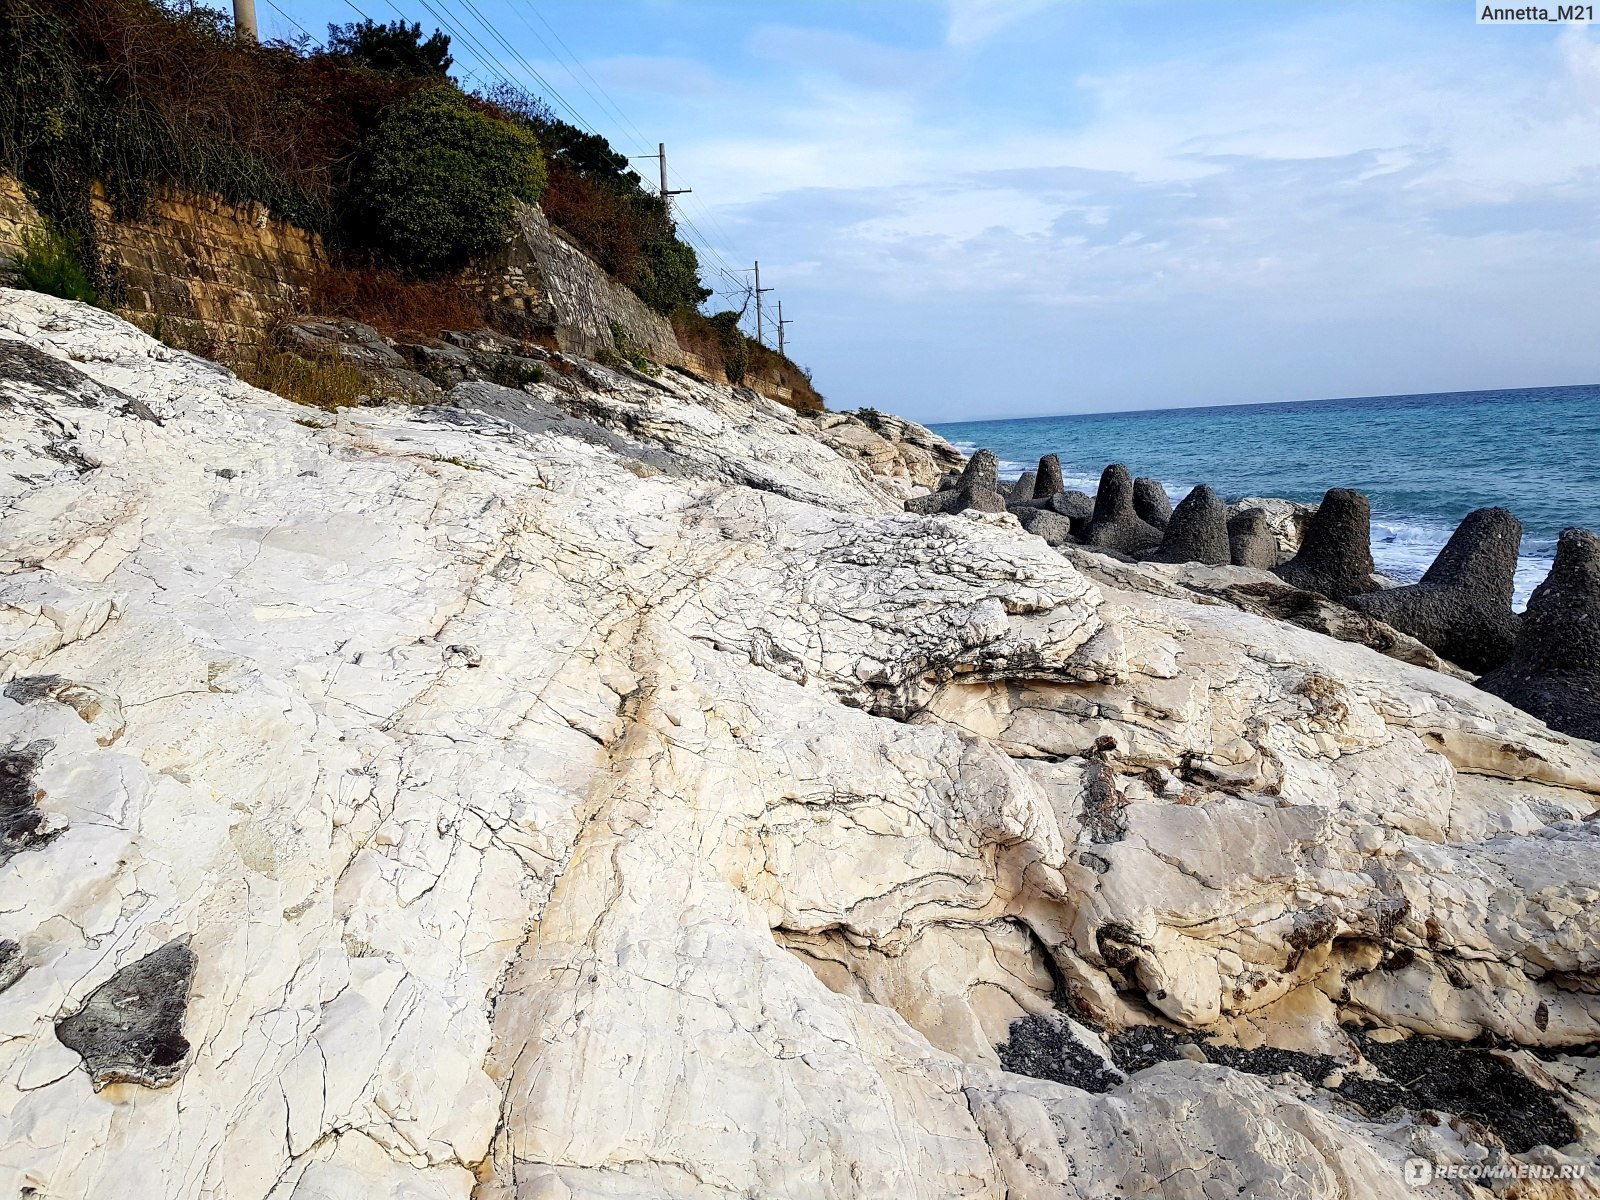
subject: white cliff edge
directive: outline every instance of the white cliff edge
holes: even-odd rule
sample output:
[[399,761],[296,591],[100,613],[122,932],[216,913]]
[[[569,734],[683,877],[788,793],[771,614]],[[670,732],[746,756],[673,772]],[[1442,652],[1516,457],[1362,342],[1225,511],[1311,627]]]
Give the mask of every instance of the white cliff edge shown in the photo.
[[[1592,1169],[1599,1131],[1600,953],[1600,753],[1454,678],[1236,609],[1095,583],[1008,517],[919,517],[895,511],[909,488],[938,480],[937,453],[678,377],[655,381],[594,367],[520,393],[467,384],[450,407],[305,410],[148,338],[107,313],[30,294],[0,291],[0,755],[0,1197],[256,1200],[611,1200],[617,1198],[1381,1197],[1462,1195],[1469,1184],[1407,1182],[1405,1160]],[[1417,1096],[1457,1062],[1482,1119]],[[1395,1106],[1379,1059],[1397,1045],[1423,1065]],[[1523,1184],[1522,1196],[1600,1195],[1591,1179]],[[1071,1083],[1006,1071],[1028,1059]],[[565,429],[553,407],[591,418]]]

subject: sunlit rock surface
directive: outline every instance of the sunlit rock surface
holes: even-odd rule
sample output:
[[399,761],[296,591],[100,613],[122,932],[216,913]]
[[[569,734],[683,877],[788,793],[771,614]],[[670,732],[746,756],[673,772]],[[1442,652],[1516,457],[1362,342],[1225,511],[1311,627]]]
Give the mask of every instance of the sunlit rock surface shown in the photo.
[[[0,1196],[307,1200],[599,1200],[617,1197],[1391,1197],[1463,1193],[1407,1184],[1405,1159],[1585,1167],[1600,1144],[1600,821],[1600,756],[1461,680],[1198,596],[1147,567],[1094,581],[1006,514],[919,517],[898,510],[946,467],[936,439],[885,423],[822,422],[678,376],[655,381],[590,366],[518,393],[470,385],[433,408],[299,409],[89,308],[0,292],[0,631],[5,685],[0,707]],[[1596,1195],[1594,1183],[1552,1181],[1519,1195]]]

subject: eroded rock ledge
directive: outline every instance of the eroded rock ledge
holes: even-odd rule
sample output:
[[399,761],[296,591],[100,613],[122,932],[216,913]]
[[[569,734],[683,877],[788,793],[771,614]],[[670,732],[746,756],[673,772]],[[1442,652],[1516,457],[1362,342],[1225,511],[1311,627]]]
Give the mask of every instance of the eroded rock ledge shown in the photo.
[[[944,468],[936,440],[884,421],[818,423],[728,390],[583,366],[554,384],[456,389],[443,405],[311,412],[255,390],[92,309],[0,292],[0,388],[0,607],[6,687],[0,708],[9,858],[0,868],[0,1195],[300,1200],[793,1197],[1408,1196],[1406,1158],[1589,1166],[1600,1140],[1599,754],[1465,682],[1251,612],[1085,573],[1008,516],[903,514],[907,487]],[[124,991],[152,999],[153,1035],[97,1075],[72,1022]],[[1594,1195],[1593,1183],[1549,1181],[1518,1196]]]

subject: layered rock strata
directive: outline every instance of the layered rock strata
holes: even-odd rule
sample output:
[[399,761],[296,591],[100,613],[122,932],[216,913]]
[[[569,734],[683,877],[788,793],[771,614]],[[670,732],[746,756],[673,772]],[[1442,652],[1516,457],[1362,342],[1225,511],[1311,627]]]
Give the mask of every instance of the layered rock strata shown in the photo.
[[[26,812],[0,874],[0,971],[15,973],[0,1005],[0,1194],[63,1197],[494,1200],[758,1197],[1448,1197],[1406,1183],[1405,1160],[1582,1168],[1600,1145],[1600,930],[1595,917],[1600,755],[1465,682],[1226,605],[1131,586],[1170,569],[1113,562],[1131,585],[1094,581],[1004,512],[933,518],[900,512],[907,483],[830,444],[806,418],[738,393],[589,366],[518,389],[463,383],[441,404],[310,411],[257,391],[94,310],[0,292],[0,448],[0,625],[4,626],[5,813]],[[101,1078],[71,1021],[117,993],[156,1011],[171,1077]],[[1583,1182],[1549,1181],[1539,1196],[1594,1195]]]

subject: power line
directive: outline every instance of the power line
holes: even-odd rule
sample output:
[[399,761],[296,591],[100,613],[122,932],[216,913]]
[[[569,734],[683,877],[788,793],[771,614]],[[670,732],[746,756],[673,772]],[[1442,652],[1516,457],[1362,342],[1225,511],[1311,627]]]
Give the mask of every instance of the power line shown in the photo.
[[[537,8],[520,0],[510,0],[510,5],[523,23],[556,58],[557,62],[602,109],[609,109],[623,128],[631,132],[643,150],[648,150],[649,140],[625,112],[617,101],[591,73],[548,20]],[[681,204],[677,215],[692,233],[691,241],[698,238],[699,248],[722,266],[728,265],[716,247],[716,239],[706,235]],[[572,62],[594,86],[599,95],[589,89],[565,62],[558,51],[528,22],[522,11],[525,6],[550,33]],[[697,198],[689,202],[702,218],[716,226],[715,217],[704,203]],[[732,239],[719,226],[718,231],[723,244],[731,246]]]
[[515,0],[510,0],[509,6],[539,42],[554,56],[557,63],[602,110],[608,109],[638,140],[637,148],[648,149],[648,139],[625,115],[605,90],[576,57],[558,33],[538,11],[527,6],[566,52],[567,56],[600,92],[599,97],[574,72],[561,55],[527,19],[522,10],[524,6]]
[[511,55],[512,59],[520,64],[529,76],[571,114],[575,121],[590,133],[601,136],[584,118],[569,101],[515,49],[498,29],[487,21],[472,0],[461,0],[481,26]]
[[[453,42],[465,44],[470,51],[477,55],[480,65],[486,62],[490,64],[504,77],[510,77],[504,66],[462,30],[458,29],[433,7],[429,0],[417,0],[442,28],[451,34]],[[445,0],[439,0],[442,6]]]
[[323,42],[318,39],[307,29],[281,8],[272,0],[266,0],[267,4],[284,19],[320,47],[326,48]]

